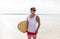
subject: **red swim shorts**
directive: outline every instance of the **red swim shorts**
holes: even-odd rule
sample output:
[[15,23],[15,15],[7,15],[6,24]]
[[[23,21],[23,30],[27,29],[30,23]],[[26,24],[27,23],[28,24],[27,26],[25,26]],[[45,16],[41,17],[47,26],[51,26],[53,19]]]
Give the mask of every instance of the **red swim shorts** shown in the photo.
[[36,38],[36,35],[38,34],[31,32],[27,32],[28,39],[29,38],[31,37]]

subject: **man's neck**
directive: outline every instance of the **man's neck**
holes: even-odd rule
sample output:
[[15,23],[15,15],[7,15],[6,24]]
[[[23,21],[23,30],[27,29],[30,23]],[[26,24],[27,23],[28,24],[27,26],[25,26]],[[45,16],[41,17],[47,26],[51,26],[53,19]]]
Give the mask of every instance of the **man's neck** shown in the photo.
[[30,15],[34,15],[36,14],[32,14]]

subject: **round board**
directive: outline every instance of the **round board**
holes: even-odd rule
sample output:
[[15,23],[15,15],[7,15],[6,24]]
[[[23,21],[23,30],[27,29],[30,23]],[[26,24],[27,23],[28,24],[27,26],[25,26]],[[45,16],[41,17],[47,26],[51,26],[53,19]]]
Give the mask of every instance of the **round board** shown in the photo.
[[18,25],[18,30],[24,33],[27,31],[27,26],[28,28],[27,23],[27,21],[21,21]]

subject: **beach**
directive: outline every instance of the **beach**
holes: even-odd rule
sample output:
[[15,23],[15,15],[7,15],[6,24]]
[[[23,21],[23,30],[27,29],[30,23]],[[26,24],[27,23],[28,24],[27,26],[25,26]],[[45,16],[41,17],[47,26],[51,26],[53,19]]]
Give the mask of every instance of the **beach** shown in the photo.
[[[0,39],[27,39],[27,33],[23,33],[19,31],[17,27],[18,23],[24,20],[27,20],[25,19],[29,16],[27,15],[0,15]],[[55,14],[50,15],[48,14],[46,15],[37,15],[40,17],[41,23],[40,27],[38,32],[37,39],[60,39],[60,15],[59,14],[55,15],[57,14],[53,15]]]

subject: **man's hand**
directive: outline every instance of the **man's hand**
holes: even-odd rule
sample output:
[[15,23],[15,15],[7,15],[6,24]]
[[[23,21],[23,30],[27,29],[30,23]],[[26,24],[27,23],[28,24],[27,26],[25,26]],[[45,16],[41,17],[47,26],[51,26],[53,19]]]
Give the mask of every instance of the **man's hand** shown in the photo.
[[38,32],[38,29],[35,31],[37,35]]

